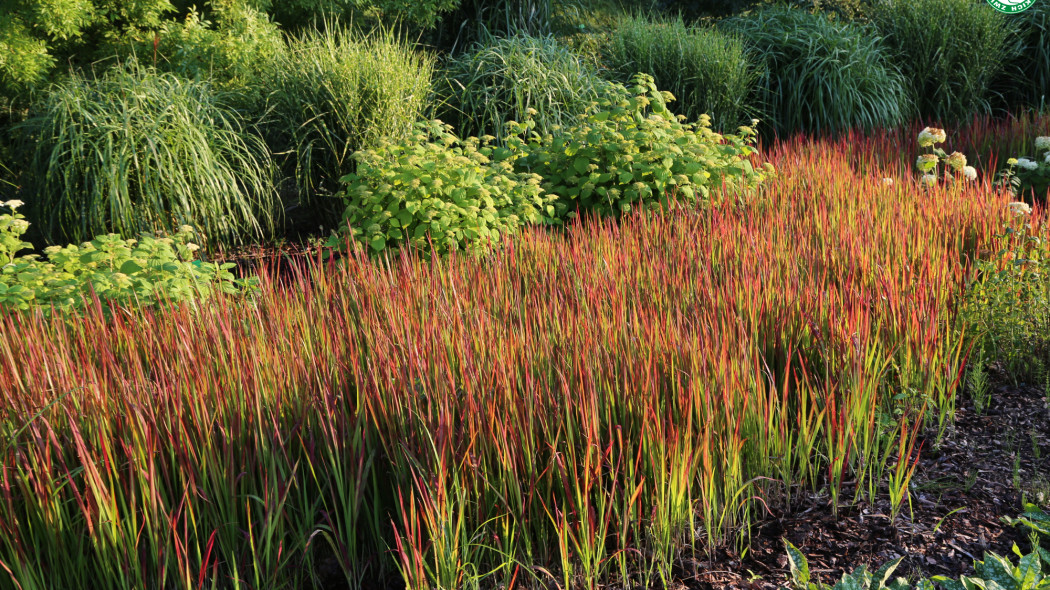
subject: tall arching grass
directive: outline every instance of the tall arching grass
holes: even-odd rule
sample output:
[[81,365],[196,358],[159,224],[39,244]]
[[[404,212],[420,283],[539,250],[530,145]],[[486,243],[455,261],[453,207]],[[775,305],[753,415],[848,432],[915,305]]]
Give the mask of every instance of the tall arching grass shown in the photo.
[[632,16],[624,19],[612,34],[603,52],[606,63],[624,83],[639,71],[651,74],[660,88],[670,91],[678,100],[671,105],[672,110],[695,121],[701,114],[710,114],[716,128],[727,129],[741,123],[750,114],[748,102],[755,88],[758,73],[745,50],[744,41],[715,29],[687,26],[680,16],[673,19],[654,20],[641,16]]
[[434,66],[433,56],[415,50],[391,31],[381,31],[361,37],[349,29],[330,23],[319,30],[311,30],[289,40],[289,50],[278,59],[270,102],[271,115],[267,128],[268,141],[274,149],[292,154],[293,172],[298,182],[300,195],[309,202],[315,194],[334,190],[340,177],[352,170],[350,157],[355,151],[372,146],[382,137],[403,138],[409,134],[427,103]]
[[904,75],[920,116],[945,121],[963,121],[977,113],[990,112],[990,84],[1012,57],[1008,43],[1011,27],[1007,18],[982,2],[967,0],[881,0],[872,5],[871,18]]
[[437,89],[443,104],[442,118],[453,125],[462,136],[489,134],[502,137],[504,123],[510,120],[523,121],[528,109],[534,109],[538,132],[548,132],[558,125],[565,126],[577,121],[589,103],[597,99],[607,88],[607,82],[578,54],[549,37],[536,37],[520,34],[509,38],[491,39],[478,45],[471,51],[448,62],[445,68],[445,77]]
[[170,230],[187,223],[196,227],[212,242],[234,243],[269,233],[278,214],[269,152],[260,138],[247,132],[235,112],[226,106],[224,95],[214,92],[210,84],[155,72],[132,61],[105,72],[96,78],[77,73],[52,87],[34,114],[19,127],[35,144],[26,178],[32,218],[49,240],[83,241],[108,231],[130,236],[143,231]]
[[879,36],[863,25],[833,21],[823,15],[785,7],[775,7],[723,21],[723,29],[737,33],[748,42],[757,60],[766,70],[759,82],[759,100],[767,118],[780,132],[805,131],[838,131],[850,128],[872,128],[898,125],[909,113],[910,107],[904,79],[885,54]]

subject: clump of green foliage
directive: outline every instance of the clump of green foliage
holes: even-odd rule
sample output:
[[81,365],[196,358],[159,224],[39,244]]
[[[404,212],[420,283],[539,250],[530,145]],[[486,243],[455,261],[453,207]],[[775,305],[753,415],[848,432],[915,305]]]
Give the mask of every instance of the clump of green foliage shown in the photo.
[[1012,16],[1016,21],[1017,31],[1015,45],[1006,57],[1017,56],[1007,62],[1008,79],[1011,83],[1008,91],[1016,93],[1018,102],[1042,109],[1050,102],[1050,4],[1038,1],[1034,5],[1018,14]]
[[589,105],[607,91],[608,83],[600,77],[595,68],[574,51],[549,37],[536,37],[519,34],[507,38],[491,39],[477,45],[470,51],[449,61],[444,68],[444,79],[438,87],[442,108],[442,118],[454,126],[461,135],[489,135],[502,136],[507,121],[523,121],[530,109],[536,111],[531,117],[540,133],[551,133],[557,127],[577,123]]
[[338,186],[338,179],[352,170],[351,154],[375,146],[383,139],[399,140],[409,137],[427,102],[434,66],[434,58],[416,51],[388,30],[362,38],[345,29],[332,25],[320,31],[307,32],[291,41],[289,51],[280,58],[275,68],[277,74],[269,104],[271,114],[265,126],[267,140],[275,152],[293,153],[291,173],[297,178],[301,196],[308,201],[313,194],[334,192]]
[[224,89],[255,95],[266,93],[276,65],[284,56],[287,50],[284,35],[276,23],[265,13],[237,1],[210,2],[208,15],[192,8],[183,20],[165,20],[156,31],[147,32],[135,41],[134,50],[141,61],[150,61],[157,67],[191,79],[206,78]]
[[1050,554],[1035,544],[1031,552],[1026,555],[1014,544],[1013,550],[1019,559],[1016,566],[1007,558],[991,552],[986,552],[983,560],[974,560],[975,576],[963,575],[956,579],[939,575],[918,580],[914,585],[902,577],[889,579],[902,558],[893,561],[870,573],[865,566],[860,566],[855,572],[846,574],[832,587],[811,580],[807,560],[802,552],[785,540],[793,585],[797,590],[832,590],[847,589],[854,590],[934,590],[938,588],[945,590],[967,590],[986,589],[1007,590],[1043,590],[1050,587],[1050,577],[1044,573],[1044,563],[1050,566]]
[[997,238],[995,255],[987,259],[977,261],[975,277],[968,287],[963,317],[978,338],[977,345],[1003,364],[1006,373],[1018,380],[1032,380],[1042,377],[1050,362],[1050,285],[1050,236],[1032,231],[1029,219],[1031,209],[1024,202],[1011,203],[1011,214],[1016,218]]
[[716,128],[727,129],[744,122],[750,115],[748,107],[759,73],[753,65],[742,41],[734,36],[715,29],[686,26],[680,15],[669,19],[652,19],[642,16],[626,17],[611,34],[603,53],[604,61],[624,82],[638,72],[651,73],[658,87],[670,92],[678,99],[676,111],[694,121],[702,114],[710,115]]
[[527,154],[519,163],[543,178],[543,190],[558,196],[560,213],[594,212],[604,215],[620,215],[634,208],[677,202],[698,203],[708,198],[714,188],[726,184],[743,188],[761,181],[772,168],[768,165],[757,171],[748,159],[754,152],[755,133],[751,127],[741,127],[741,135],[721,135],[711,130],[709,117],[703,115],[698,122],[690,123],[670,112],[666,105],[673,95],[659,91],[651,75],[639,74],[633,79],[631,90],[622,87],[615,95],[601,100],[581,123],[552,136],[534,137],[523,148]]
[[291,28],[296,28],[313,23],[320,19],[351,17],[358,15],[372,18],[388,23],[399,22],[426,29],[435,26],[441,16],[457,8],[463,0],[246,0],[253,7],[267,12],[273,15],[274,19]]
[[50,0],[5,0],[0,3],[0,96],[22,91],[42,81],[59,62],[59,58],[82,52],[92,53],[95,47],[101,43],[114,42],[129,32],[157,29],[164,17],[175,9],[169,0],[72,0],[57,2]]
[[343,177],[347,187],[342,195],[346,203],[345,219],[351,237],[378,252],[403,244],[422,247],[432,243],[434,251],[441,253],[459,250],[483,251],[506,235],[514,233],[524,224],[551,221],[555,211],[551,197],[540,188],[540,177],[515,170],[514,163],[521,155],[508,148],[492,146],[492,137],[461,139],[452,133],[451,127],[438,121],[417,124],[416,130],[407,140],[382,142],[379,146],[354,154],[358,162],[357,172]]
[[763,8],[747,15],[726,19],[720,26],[746,40],[763,72],[758,84],[758,102],[768,120],[782,133],[799,131],[832,132],[853,128],[891,127],[900,123],[912,112],[905,80],[886,55],[880,37],[866,25],[829,19],[828,15],[780,6]]
[[1005,17],[984,3],[967,0],[926,0],[919,2],[904,0],[883,0],[872,5],[870,17],[907,81],[907,88],[920,116],[945,121],[959,121],[990,110],[990,86],[1005,64],[1015,57],[1008,42],[1012,26]]
[[75,74],[51,88],[39,107],[19,128],[32,144],[26,189],[33,219],[38,219],[49,241],[83,241],[95,235],[113,232],[125,235],[157,230],[173,233],[174,228],[187,224],[200,228],[209,243],[237,243],[269,232],[277,215],[270,154],[261,140],[246,131],[238,114],[227,104],[228,96],[215,91],[208,82],[187,80],[169,73],[160,73],[131,61],[97,77]]
[[235,265],[206,263],[194,260],[193,254],[199,247],[192,242],[195,233],[189,225],[179,228],[169,238],[144,234],[138,239],[123,239],[115,234],[100,236],[80,245],[54,246],[45,249],[47,259],[19,253],[33,246],[22,239],[29,224],[17,210],[21,203],[15,200],[0,204],[0,226],[0,308],[23,310],[39,307],[67,310],[82,307],[96,296],[103,304],[170,302],[186,301],[220,293],[238,293],[253,286],[255,281],[235,279],[229,269]]

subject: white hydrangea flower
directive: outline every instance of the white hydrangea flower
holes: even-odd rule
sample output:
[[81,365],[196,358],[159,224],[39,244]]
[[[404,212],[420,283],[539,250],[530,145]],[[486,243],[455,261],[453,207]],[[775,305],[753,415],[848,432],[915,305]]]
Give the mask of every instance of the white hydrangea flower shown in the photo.
[[1022,158],[1017,159],[1016,165],[1021,168],[1028,170],[1034,170],[1038,168],[1038,163],[1028,158]]
[[965,166],[963,169],[963,173],[964,177],[968,180],[973,181],[977,180],[977,173],[976,169],[972,166]]
[[967,160],[965,155],[957,151],[949,155],[946,160],[948,165],[955,171],[962,171],[967,165]]
[[15,219],[11,225],[15,230],[23,232],[27,230],[30,224],[26,220],[22,219]]
[[193,226],[189,225],[181,225],[178,229],[179,234],[180,233],[192,233],[195,231],[194,230]]
[[936,144],[946,142],[946,133],[943,129],[931,127],[925,127],[920,133],[918,137],[918,142],[921,147],[930,147]]
[[1041,136],[1036,138],[1035,142],[1035,146],[1037,150],[1045,151],[1050,150],[1050,136]]
[[196,244],[192,243],[187,243],[186,246],[189,251],[194,252],[199,250],[200,246]]
[[12,209],[16,209],[24,205],[24,202],[17,200],[10,200],[1,204]]
[[932,174],[923,174],[920,181],[927,185],[932,186],[937,184],[938,180],[937,176]]
[[1008,206],[1011,212],[1017,216],[1021,216],[1031,214],[1032,210],[1030,206],[1026,203],[1022,202],[1012,202],[1008,204]]
[[886,177],[881,180],[883,185],[892,186],[894,183],[894,179],[890,177]]

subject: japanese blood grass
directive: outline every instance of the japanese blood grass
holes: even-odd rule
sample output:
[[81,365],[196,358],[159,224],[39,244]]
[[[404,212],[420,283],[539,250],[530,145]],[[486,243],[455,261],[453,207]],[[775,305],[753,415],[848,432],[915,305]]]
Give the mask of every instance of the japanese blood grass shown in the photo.
[[29,216],[51,242],[82,241],[111,232],[128,236],[157,229],[171,234],[181,225],[189,224],[201,231],[209,243],[238,243],[270,233],[278,213],[270,154],[261,140],[247,131],[236,113],[226,102],[228,96],[213,90],[209,84],[154,71],[132,60],[109,70],[94,79],[77,73],[52,86],[41,104],[19,128],[34,144],[28,149],[32,154],[26,175]]
[[[0,566],[7,585],[23,588],[286,588],[377,585],[396,575],[410,588],[495,586],[589,588],[607,584],[648,586],[672,581],[681,558],[730,538],[746,539],[747,525],[765,506],[786,508],[801,490],[827,489],[838,499],[852,477],[869,494],[885,494],[891,470],[896,491],[906,490],[916,424],[951,410],[965,345],[954,329],[958,299],[968,272],[968,257],[986,245],[1004,221],[1006,200],[984,183],[925,189],[898,168],[858,176],[851,168],[843,141],[806,145],[798,140],[768,154],[781,174],[740,206],[738,197],[704,211],[681,210],[571,226],[564,234],[532,229],[486,259],[453,256],[425,260],[408,251],[377,261],[359,252],[282,277],[262,276],[262,293],[252,302],[220,297],[189,307],[134,310],[68,324],[35,314],[0,315]],[[890,187],[881,177],[903,175]]]

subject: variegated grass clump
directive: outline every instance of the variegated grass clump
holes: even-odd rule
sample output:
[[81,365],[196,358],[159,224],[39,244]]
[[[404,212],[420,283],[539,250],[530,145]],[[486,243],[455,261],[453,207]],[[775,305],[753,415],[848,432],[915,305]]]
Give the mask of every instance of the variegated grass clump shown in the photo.
[[789,510],[801,494],[823,494],[831,506],[886,495],[905,501],[921,425],[950,422],[967,344],[959,335],[957,309],[974,254],[986,247],[1008,216],[1005,196],[984,181],[919,189],[908,182],[885,188],[879,178],[902,175],[903,165],[862,174],[850,155],[882,144],[851,139],[781,143],[767,157],[780,172],[746,201],[718,198],[710,209],[637,214],[621,220],[574,224],[560,234],[533,228],[484,259],[454,255],[425,259],[407,250],[377,262],[363,252],[262,278],[260,295],[251,302],[219,297],[191,306],[129,310],[111,318],[89,311],[81,322],[69,323],[31,313],[0,315],[0,560],[5,584],[28,588],[287,588],[362,587],[397,577],[409,588],[671,586],[682,560],[719,542],[746,538],[747,525],[764,509]]

